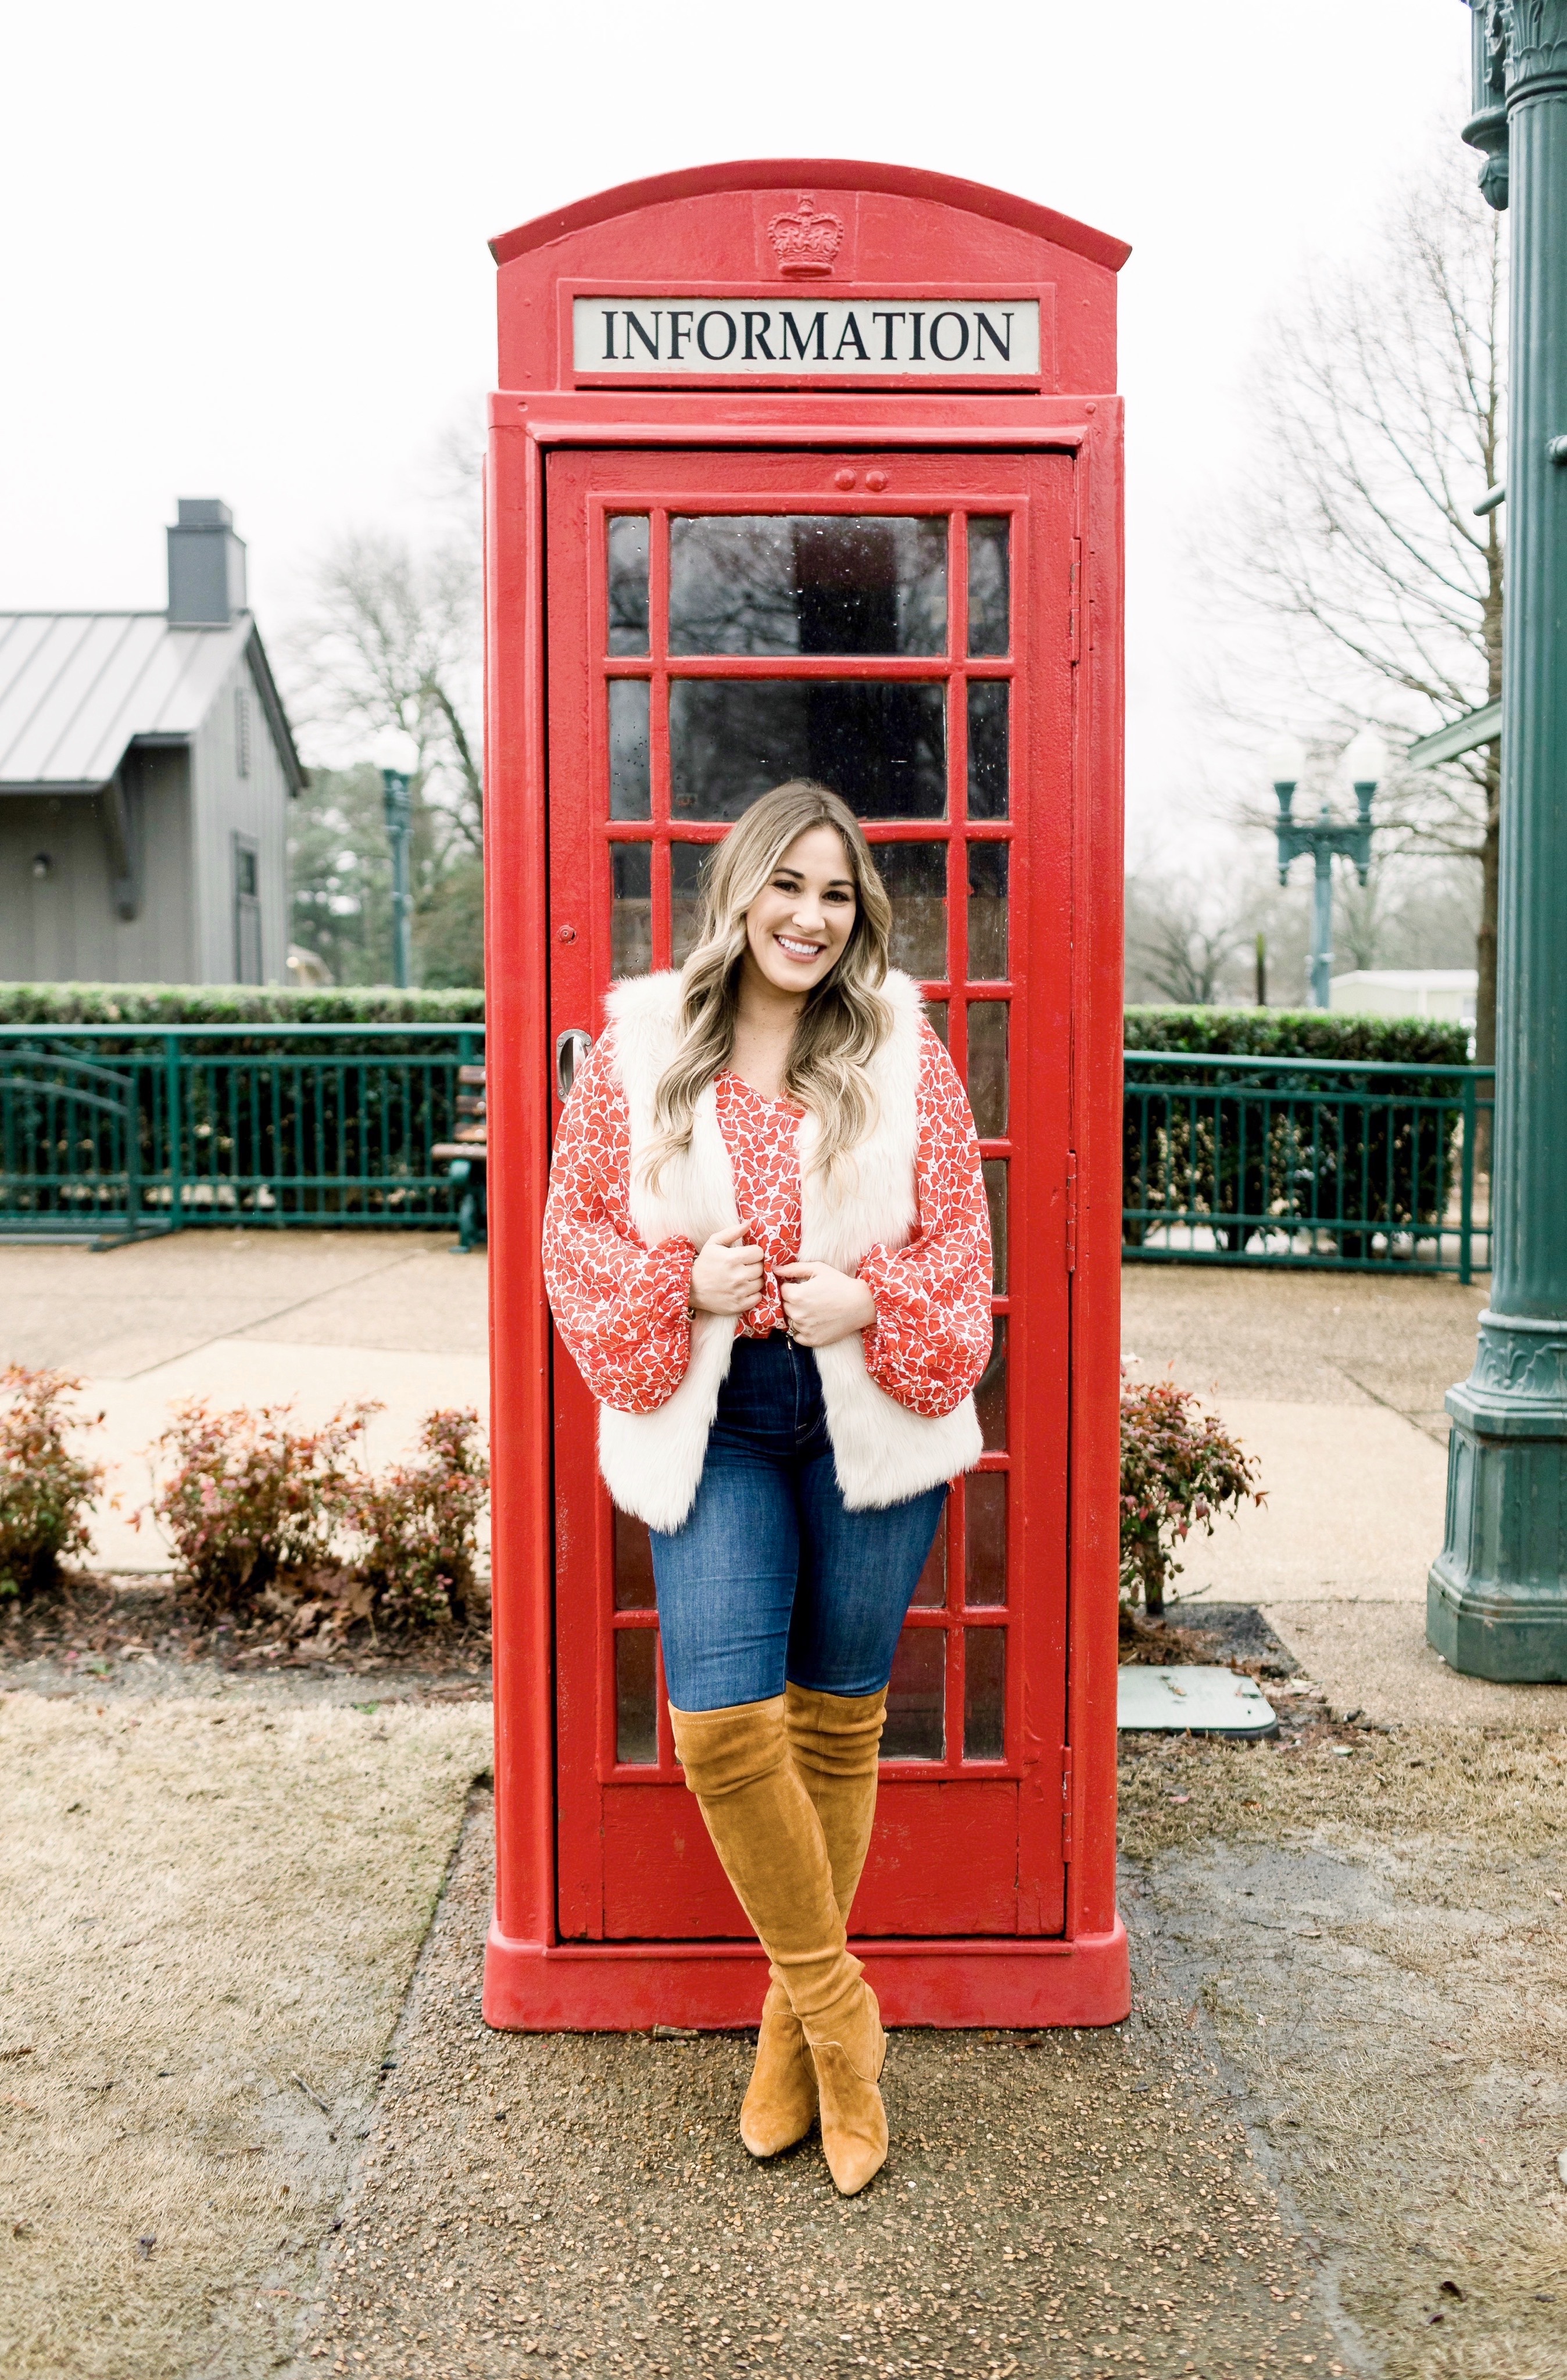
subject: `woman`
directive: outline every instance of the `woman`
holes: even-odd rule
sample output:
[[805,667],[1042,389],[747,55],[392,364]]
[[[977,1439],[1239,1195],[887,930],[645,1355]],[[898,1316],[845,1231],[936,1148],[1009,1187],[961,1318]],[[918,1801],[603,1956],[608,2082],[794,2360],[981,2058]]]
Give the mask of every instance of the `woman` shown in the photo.
[[834,2184],[846,2195],[863,2188],[886,2157],[887,2127],[878,2085],[885,2047],[877,2002],[846,1943],[846,1923],[870,1837],[887,1685],[902,1624],[939,1524],[948,1482],[982,1451],[971,1392],[990,1351],[990,1243],[978,1145],[965,1093],[908,978],[887,968],[891,907],[857,820],[835,793],[795,781],[758,800],[713,855],[696,946],[682,971],[618,983],[607,1002],[610,1026],[579,1073],[556,1140],[546,1219],[545,1277],[557,1326],[600,1405],[600,1465],[615,1502],[650,1524],[666,1686],[676,1750],[722,1862],[771,1966],[740,2131],[752,2155],[770,2156],[805,2135],[816,2115]]

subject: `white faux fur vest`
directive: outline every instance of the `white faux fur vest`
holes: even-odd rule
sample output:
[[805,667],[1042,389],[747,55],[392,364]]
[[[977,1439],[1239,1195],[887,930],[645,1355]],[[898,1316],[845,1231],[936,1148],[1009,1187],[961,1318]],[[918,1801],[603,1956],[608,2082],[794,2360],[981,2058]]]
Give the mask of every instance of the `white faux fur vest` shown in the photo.
[[[873,1134],[831,1189],[809,1168],[816,1120],[804,1118],[798,1135],[803,1185],[801,1257],[853,1273],[873,1245],[895,1249],[906,1243],[915,1223],[920,999],[911,979],[894,971],[882,988],[893,1009],[894,1028],[869,1065],[881,1119]],[[649,1246],[683,1234],[699,1246],[714,1232],[738,1222],[732,1172],[711,1085],[697,1102],[690,1150],[666,1164],[657,1195],[641,1180],[639,1160],[651,1137],[655,1088],[674,1050],[681,980],[671,971],[615,985],[605,1004],[613,1033],[613,1064],[630,1111],[632,1220]],[[860,1333],[816,1352],[839,1486],[849,1510],[890,1507],[974,1466],[982,1451],[981,1431],[971,1395],[945,1417],[920,1416],[885,1394],[868,1377]],[[735,1332],[731,1318],[701,1315],[693,1321],[689,1366],[677,1390],[662,1407],[642,1415],[600,1406],[599,1464],[615,1503],[665,1534],[684,1524],[696,1496],[721,1387],[730,1365]]]

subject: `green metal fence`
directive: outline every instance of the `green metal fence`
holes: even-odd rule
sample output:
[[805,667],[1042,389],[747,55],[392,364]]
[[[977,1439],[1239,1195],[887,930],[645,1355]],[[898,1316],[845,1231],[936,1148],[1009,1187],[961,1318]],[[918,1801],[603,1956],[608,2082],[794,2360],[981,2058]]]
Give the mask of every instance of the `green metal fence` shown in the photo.
[[1490,1262],[1488,1164],[1495,1077],[1491,1068],[1125,1051],[1123,1253],[1130,1260],[1454,1271],[1465,1282]]
[[111,1240],[205,1225],[431,1227],[456,1212],[448,1169],[429,1155],[456,1126],[457,1068],[483,1059],[483,1026],[306,1026],[246,1033],[225,1025],[137,1032],[123,1026],[0,1027],[0,1236]]
[[[207,1225],[428,1228],[454,1220],[458,1190],[429,1152],[456,1130],[458,1067],[483,1059],[483,1026],[349,1025],[242,1030],[221,1025],[139,1031],[122,1026],[0,1027],[0,1236],[114,1239]],[[1456,1271],[1464,1281],[1489,1265],[1488,1163],[1492,1075],[1490,1069],[1126,1051],[1123,1250],[1129,1260]]]

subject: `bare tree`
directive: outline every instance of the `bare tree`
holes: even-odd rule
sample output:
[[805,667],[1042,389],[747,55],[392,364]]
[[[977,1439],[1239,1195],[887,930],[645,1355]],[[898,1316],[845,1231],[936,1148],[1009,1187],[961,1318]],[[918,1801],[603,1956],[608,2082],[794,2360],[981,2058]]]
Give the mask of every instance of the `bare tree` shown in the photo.
[[[412,758],[414,929],[420,978],[425,983],[475,983],[482,978],[480,910],[483,834],[483,792],[480,732],[481,651],[479,546],[467,519],[420,553],[405,540],[379,530],[351,531],[328,550],[312,575],[310,603],[280,648],[294,713],[310,758],[339,763],[322,776],[334,782],[321,823],[336,820],[336,783],[358,784],[367,749],[395,735],[398,754]],[[354,867],[365,883],[378,882],[387,854],[378,804],[352,806]],[[307,836],[300,842],[299,864],[315,846]]]
[[[1290,682],[1302,722],[1332,722],[1343,742],[1371,724],[1399,756],[1418,737],[1498,698],[1500,688],[1503,548],[1499,510],[1476,518],[1474,504],[1500,477],[1505,396],[1503,218],[1484,205],[1456,140],[1445,134],[1444,164],[1421,177],[1397,207],[1369,267],[1309,287],[1298,310],[1277,323],[1265,350],[1258,394],[1263,433],[1227,577],[1249,625],[1278,630],[1278,674],[1247,669],[1252,682]],[[1439,771],[1412,772],[1395,759],[1379,806],[1382,849],[1464,856],[1481,869],[1477,1055],[1494,1055],[1500,750],[1495,742]],[[1256,707],[1247,723],[1277,729],[1279,715]],[[1227,695],[1231,716],[1247,714]]]
[[439,858],[450,857],[454,842],[477,856],[482,850],[483,791],[477,726],[480,647],[478,557],[467,540],[449,540],[420,558],[404,540],[379,531],[347,533],[328,552],[315,573],[310,607],[285,641],[285,652],[300,728],[379,736],[394,729],[414,747],[416,794],[434,816]]
[[1180,1005],[1210,1005],[1221,1000],[1245,931],[1237,905],[1216,884],[1151,869],[1129,874],[1126,885],[1127,991],[1129,1000],[1166,1000]]

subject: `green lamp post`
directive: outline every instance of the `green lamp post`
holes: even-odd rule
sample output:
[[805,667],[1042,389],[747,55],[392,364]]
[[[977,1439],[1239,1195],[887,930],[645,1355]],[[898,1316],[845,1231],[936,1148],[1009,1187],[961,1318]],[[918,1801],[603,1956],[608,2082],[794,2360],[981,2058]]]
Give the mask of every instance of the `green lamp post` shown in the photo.
[[409,774],[389,768],[383,768],[384,815],[392,859],[393,981],[397,988],[408,988],[411,973],[411,905],[409,854],[412,826],[411,780]]
[[1561,1157],[1567,1095],[1567,0],[1474,0],[1475,112],[1464,136],[1486,155],[1480,184],[1491,205],[1512,207],[1511,372],[1507,480],[1510,532],[1504,632],[1501,819],[1492,1286],[1472,1375],[1446,1398],[1451,1418],[1446,1541],[1428,1578],[1427,1640],[1458,1670],[1498,1680],[1567,1681],[1567,1167]]
[[1293,805],[1298,779],[1292,776],[1275,777],[1274,785],[1280,814],[1276,828],[1279,881],[1285,883],[1294,858],[1309,853],[1314,862],[1313,945],[1310,959],[1311,1002],[1316,1008],[1330,1007],[1332,953],[1332,862],[1335,856],[1348,858],[1354,867],[1360,884],[1367,883],[1372,851],[1371,804],[1377,789],[1376,778],[1358,774],[1354,783],[1358,816],[1354,823],[1336,821],[1327,800],[1322,801],[1318,820],[1306,824],[1294,818]]

